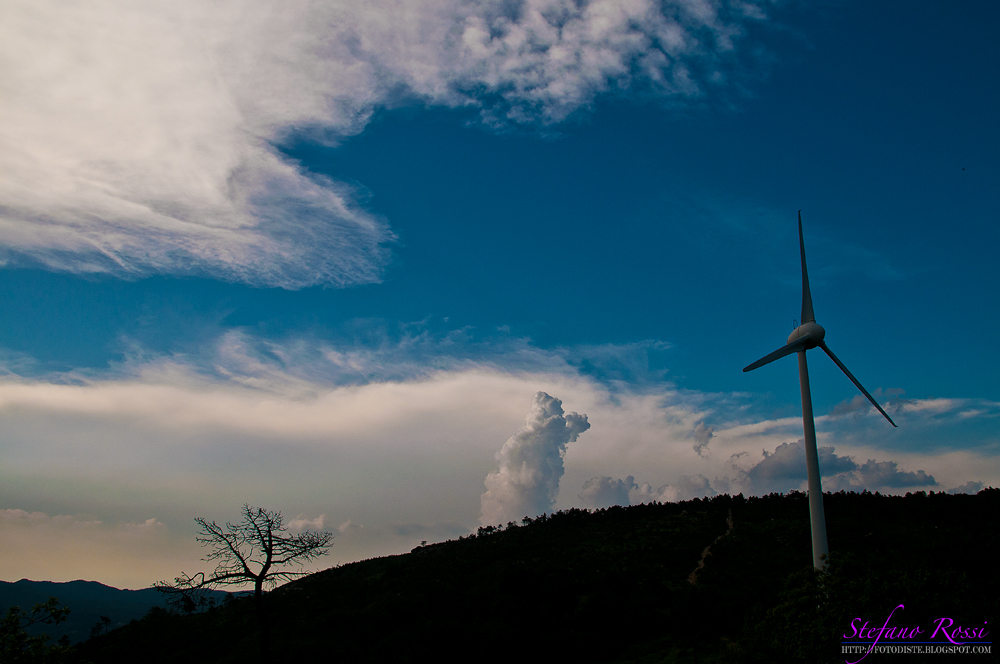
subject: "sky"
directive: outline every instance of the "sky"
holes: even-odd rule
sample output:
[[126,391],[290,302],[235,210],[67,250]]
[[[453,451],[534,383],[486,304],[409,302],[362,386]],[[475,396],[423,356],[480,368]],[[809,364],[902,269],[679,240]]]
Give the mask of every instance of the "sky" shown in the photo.
[[335,543],[315,569],[389,554],[552,510],[804,489],[805,473],[797,363],[790,357],[746,374],[741,368],[784,344],[802,305],[796,215],[801,209],[815,311],[829,345],[900,425],[891,428],[828,358],[814,350],[808,358],[825,490],[972,492],[1000,484],[1000,354],[987,335],[998,328],[996,251],[1000,243],[1000,94],[995,83],[997,3],[859,2],[652,0],[191,1],[65,3],[15,0],[0,7],[0,570],[3,581],[88,579],[130,589],[205,569],[193,519],[237,520],[244,502],[284,513],[293,530],[330,529]]

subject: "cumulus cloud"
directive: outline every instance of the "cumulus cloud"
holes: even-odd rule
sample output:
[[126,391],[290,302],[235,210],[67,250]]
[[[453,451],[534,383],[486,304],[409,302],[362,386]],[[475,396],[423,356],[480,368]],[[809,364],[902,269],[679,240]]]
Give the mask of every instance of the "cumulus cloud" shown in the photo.
[[655,489],[648,483],[633,487],[629,494],[630,504],[639,504],[651,502],[675,502],[716,495],[716,491],[711,487],[708,479],[700,474],[691,476],[682,474],[676,483],[663,485]]
[[[764,458],[747,472],[754,492],[761,494],[773,492],[786,492],[793,489],[798,489],[807,478],[805,448],[801,441],[793,443],[783,443],[777,447],[773,453],[762,451]],[[818,447],[818,453],[821,476],[825,478],[842,473],[855,470],[857,466],[851,458],[836,455],[833,447]]]
[[613,479],[607,476],[601,477],[594,477],[585,482],[581,491],[578,496],[584,507],[599,509],[617,505],[627,506],[631,503],[629,493],[635,486],[634,477],[630,475],[624,481],[620,479]]
[[619,505],[625,506],[654,502],[675,502],[716,495],[716,491],[711,486],[709,480],[704,476],[699,474],[694,476],[682,475],[676,483],[663,485],[655,489],[649,483],[637,484],[631,475],[624,480],[607,477],[595,477],[584,483],[582,491],[578,496],[583,506],[596,509]]
[[948,490],[948,494],[976,494],[983,489],[984,483],[980,481],[970,481],[962,485]]
[[700,456],[706,456],[708,453],[708,446],[709,442],[714,435],[714,430],[711,426],[706,426],[704,422],[699,422],[695,428],[693,434],[696,441],[693,448],[696,453]]
[[499,466],[498,470],[490,473],[485,480],[487,491],[481,495],[481,524],[494,525],[519,520],[524,516],[534,516],[552,509],[558,494],[560,480],[564,472],[564,458],[567,443],[576,441],[579,435],[591,427],[586,416],[573,412],[564,414],[561,401],[543,392],[537,392],[526,418],[526,424],[508,439],[496,456]]
[[107,0],[67,5],[54,0],[16,1],[4,3],[0,32],[4,92],[0,99],[0,242],[5,262],[29,262],[57,270],[141,276],[154,273],[199,274],[258,285],[298,288],[315,284],[339,286],[379,280],[393,235],[385,221],[362,208],[355,189],[308,172],[277,147],[296,134],[330,144],[363,130],[374,109],[412,100],[425,104],[478,109],[487,124],[557,123],[608,91],[640,90],[659,97],[691,98],[724,84],[745,26],[764,17],[750,2],[566,0],[398,0],[380,3],[291,0],[132,2],[126,7]]
[[[900,470],[896,461],[877,461],[871,458],[863,464],[857,464],[852,457],[837,455],[833,446],[819,446],[818,453],[824,491],[849,490],[888,490],[912,487],[937,486],[937,481],[923,470],[912,472]],[[741,471],[734,462],[733,467],[743,477],[737,478],[737,484],[741,481],[753,493],[785,492],[804,487],[807,477],[805,448],[801,440],[794,443],[782,443],[771,453],[762,451],[764,458],[747,470]]]
[[896,462],[892,461],[877,462],[873,459],[870,459],[858,467],[854,473],[854,485],[865,488],[891,488],[936,486],[937,483],[933,476],[928,475],[923,469],[915,472],[906,472],[899,470]]

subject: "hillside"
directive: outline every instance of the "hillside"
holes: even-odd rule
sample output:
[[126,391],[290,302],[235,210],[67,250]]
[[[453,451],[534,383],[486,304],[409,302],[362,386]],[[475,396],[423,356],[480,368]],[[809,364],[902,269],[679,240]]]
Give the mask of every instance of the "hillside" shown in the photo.
[[[275,661],[298,661],[313,655],[353,662],[542,659],[597,662],[843,661],[838,644],[854,617],[880,622],[896,604],[905,603],[907,622],[926,624],[944,614],[965,624],[996,618],[998,603],[997,575],[994,569],[1000,489],[987,489],[974,496],[918,493],[904,497],[846,493],[826,495],[832,573],[820,578],[812,572],[807,502],[802,493],[745,499],[740,496],[595,511],[570,510],[499,531],[417,548],[409,554],[363,561],[313,574],[277,589],[266,597]],[[240,600],[200,615],[181,617],[160,611],[82,646],[74,653],[77,661],[108,662],[145,661],[255,661],[258,635],[250,601]]]
[[[77,643],[90,637],[91,630],[104,616],[110,620],[108,628],[115,629],[147,614],[152,607],[167,607],[164,595],[152,588],[137,590],[123,590],[92,581],[79,580],[67,582],[35,581],[23,579],[15,582],[0,581],[0,611],[5,612],[8,607],[17,606],[28,612],[37,603],[44,602],[50,597],[58,597],[60,605],[71,607],[71,611],[66,620],[57,625],[38,624],[27,629],[30,634],[47,633],[54,643],[64,636],[68,637],[71,643]],[[211,595],[220,604],[229,593],[215,590]]]

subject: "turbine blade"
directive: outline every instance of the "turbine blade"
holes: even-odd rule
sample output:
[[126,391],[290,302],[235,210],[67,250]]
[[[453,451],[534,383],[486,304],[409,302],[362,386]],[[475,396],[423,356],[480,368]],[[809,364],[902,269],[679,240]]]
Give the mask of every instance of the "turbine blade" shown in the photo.
[[793,342],[769,354],[744,368],[742,372],[748,372],[772,362],[783,357],[805,349],[807,342],[811,339],[810,335],[806,334]]
[[798,216],[798,225],[800,244],[801,265],[802,271],[802,307],[800,323],[815,322],[813,307],[807,272],[805,252],[800,209]]
[[897,427],[893,421],[867,390],[860,383],[824,342],[820,342],[819,345],[856,386],[868,399],[888,421],[893,427]]

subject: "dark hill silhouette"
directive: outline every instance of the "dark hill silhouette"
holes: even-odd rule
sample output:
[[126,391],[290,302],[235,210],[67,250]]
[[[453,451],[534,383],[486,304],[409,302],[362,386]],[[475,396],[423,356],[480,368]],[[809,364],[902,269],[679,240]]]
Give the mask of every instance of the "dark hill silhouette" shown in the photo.
[[[905,623],[926,625],[944,614],[963,624],[996,619],[998,604],[995,516],[1000,506],[1000,489],[987,489],[974,496],[917,493],[903,497],[848,493],[826,494],[831,564],[825,577],[812,569],[807,500],[802,493],[746,499],[740,496],[595,511],[571,510],[453,541],[419,547],[409,554],[368,560],[316,573],[278,588],[266,597],[273,638],[274,661],[296,662],[314,656],[346,662],[503,661],[646,662],[843,661],[839,642],[855,616],[881,624],[895,605],[906,604]],[[245,662],[256,658],[253,611],[248,602],[241,600],[200,615],[184,617],[160,611],[77,648],[76,662]]]
[[[28,631],[33,634],[48,633],[53,643],[66,635],[72,644],[88,639],[92,628],[103,617],[111,618],[109,629],[114,629],[146,615],[153,606],[166,607],[164,595],[152,588],[137,590],[123,590],[92,581],[79,580],[67,582],[35,581],[24,579],[15,582],[0,581],[0,611],[5,612],[9,606],[18,606],[27,612],[37,603],[44,602],[50,597],[57,597],[60,605],[70,607],[70,613],[65,621],[57,625],[42,624],[30,627]],[[216,601],[221,602],[228,593],[216,592]]]

